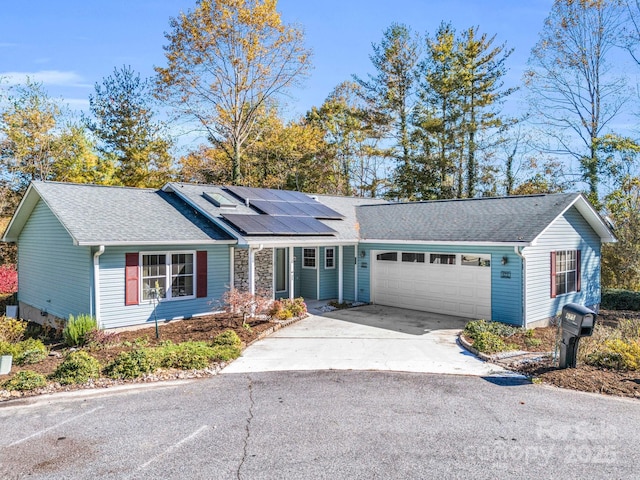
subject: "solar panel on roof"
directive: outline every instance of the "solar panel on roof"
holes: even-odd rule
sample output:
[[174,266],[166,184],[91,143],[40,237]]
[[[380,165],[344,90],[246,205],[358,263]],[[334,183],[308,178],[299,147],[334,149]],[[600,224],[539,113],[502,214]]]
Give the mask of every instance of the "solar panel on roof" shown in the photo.
[[293,218],[307,227],[309,230],[314,231],[318,234],[322,234],[334,232],[334,230],[329,227],[321,222],[313,218],[309,217],[286,217],[289,218]]
[[264,214],[276,216],[307,216],[322,219],[344,219],[343,215],[304,194],[300,192],[283,190],[265,189],[237,186],[227,186],[227,190],[245,202],[248,200],[250,204]]
[[315,218],[328,219],[340,219],[344,218],[344,216],[332,209],[316,201],[312,203],[301,204],[300,207],[305,214],[305,215],[310,216]]
[[274,202],[262,200],[253,200],[250,205],[257,209],[261,212],[268,215],[287,215],[280,206],[285,204],[285,202]]
[[296,217],[286,216],[274,217],[266,215],[255,215],[230,214],[222,216],[224,219],[242,232],[247,235],[329,235],[335,233],[334,230],[315,219],[310,217]]
[[245,234],[262,235],[266,235],[272,233],[270,229],[267,228],[263,225],[253,219],[259,215],[247,215],[235,214],[233,215],[224,215],[222,217]]

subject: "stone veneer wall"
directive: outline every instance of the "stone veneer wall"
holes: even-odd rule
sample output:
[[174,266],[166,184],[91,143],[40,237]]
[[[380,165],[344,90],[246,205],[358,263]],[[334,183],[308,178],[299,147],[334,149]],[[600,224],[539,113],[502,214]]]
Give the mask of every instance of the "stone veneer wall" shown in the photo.
[[[273,249],[269,248],[264,249],[255,253],[255,284],[256,292],[264,292],[268,296],[273,297]],[[234,251],[234,288],[249,291],[249,250],[236,248]]]

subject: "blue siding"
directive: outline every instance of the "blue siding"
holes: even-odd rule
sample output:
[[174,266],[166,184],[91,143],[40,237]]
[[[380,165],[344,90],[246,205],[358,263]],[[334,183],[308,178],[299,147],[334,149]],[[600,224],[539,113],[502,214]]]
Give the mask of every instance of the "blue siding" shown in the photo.
[[160,302],[155,312],[159,321],[187,317],[211,312],[219,309],[219,301],[230,283],[230,250],[229,245],[203,245],[186,248],[178,246],[172,247],[150,247],[146,246],[114,247],[107,247],[105,252],[100,258],[101,317],[103,328],[110,328],[141,324],[154,321],[153,303],[142,300],[139,305],[125,306],[125,254],[136,252],[195,250],[204,250],[208,251],[207,260],[207,284],[208,290],[207,297],[184,300],[179,300]]
[[319,248],[316,248],[316,268],[302,268],[302,261],[303,249],[299,248],[299,256],[296,252],[296,257],[300,262],[300,277],[298,282],[300,286],[299,295],[306,299],[317,299],[317,269],[320,265],[318,252]]
[[[401,245],[380,243],[382,244],[363,244],[359,246],[358,251],[364,251],[366,255],[362,257],[358,256],[358,283],[359,301],[370,302],[371,271],[370,266],[371,250],[381,250],[415,252],[452,253],[480,253],[491,254],[492,276],[491,294],[492,320],[518,325],[522,325],[523,310],[522,295],[522,262],[520,258],[514,251],[513,247],[442,245]],[[507,257],[507,263],[503,266],[501,262],[503,257]],[[503,276],[502,272],[508,272],[508,279],[507,274]]]
[[42,200],[39,200],[18,239],[19,250],[18,257],[19,300],[27,304],[61,318],[68,318],[69,314],[76,315],[91,312],[92,268],[92,256],[90,247],[73,246],[72,238]]
[[356,246],[345,246],[343,249],[343,296],[345,301],[355,301],[355,264]]
[[[600,304],[600,239],[576,209],[572,207],[564,215],[559,218],[541,235],[535,246],[527,247],[524,251],[527,267],[526,277],[527,289],[527,322],[549,319],[557,315],[566,303],[574,302],[589,306]],[[551,271],[550,252],[557,250],[571,250],[576,249],[581,250],[581,291],[559,296],[551,299]]]
[[[323,247],[319,248],[320,254],[320,300],[337,299],[338,297],[338,262],[340,261],[338,247]],[[334,268],[330,269],[325,268],[326,250],[328,248],[334,248]]]

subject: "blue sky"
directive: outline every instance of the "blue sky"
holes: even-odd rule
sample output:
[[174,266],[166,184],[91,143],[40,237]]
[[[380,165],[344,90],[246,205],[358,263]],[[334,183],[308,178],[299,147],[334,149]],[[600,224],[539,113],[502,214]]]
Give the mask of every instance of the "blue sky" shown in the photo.
[[[0,76],[11,82],[23,81],[25,73],[43,84],[51,96],[63,98],[74,109],[85,109],[95,84],[111,73],[116,66],[129,65],[144,76],[153,75],[153,65],[165,65],[162,47],[166,42],[163,33],[169,29],[169,18],[194,7],[195,0],[35,0],[28,2],[11,1],[3,2],[0,20]],[[356,74],[363,76],[372,71],[369,60],[372,42],[379,42],[383,31],[393,22],[405,23],[419,33],[434,33],[441,21],[450,21],[459,30],[478,25],[481,32],[497,35],[496,41],[516,50],[507,63],[510,71],[506,80],[507,85],[518,85],[531,49],[552,6],[552,0],[285,0],[280,0],[277,6],[285,21],[299,24],[305,29],[307,45],[314,51],[314,68],[304,87],[293,92],[287,113],[290,118],[304,114],[311,106],[319,105],[336,85]],[[509,110],[517,109],[517,97],[510,101]]]

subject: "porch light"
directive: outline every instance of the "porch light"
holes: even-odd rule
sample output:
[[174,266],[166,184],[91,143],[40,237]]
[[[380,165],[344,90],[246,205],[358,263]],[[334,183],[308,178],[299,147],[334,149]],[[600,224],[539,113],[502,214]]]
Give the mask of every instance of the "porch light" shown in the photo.
[[501,264],[504,265],[506,265],[508,262],[508,258],[507,256],[503,256],[501,260]]

